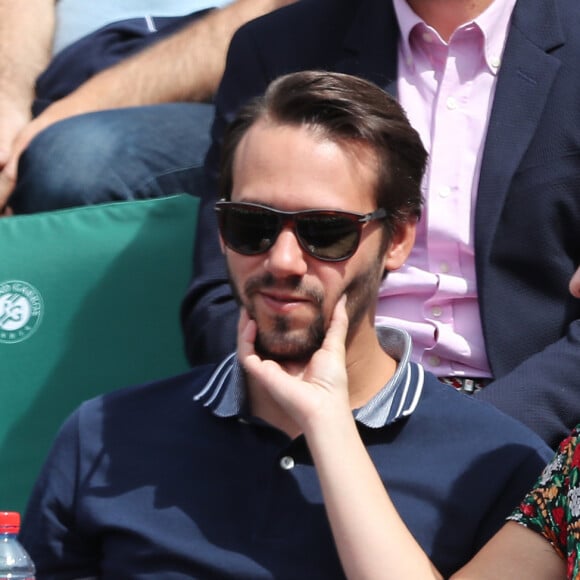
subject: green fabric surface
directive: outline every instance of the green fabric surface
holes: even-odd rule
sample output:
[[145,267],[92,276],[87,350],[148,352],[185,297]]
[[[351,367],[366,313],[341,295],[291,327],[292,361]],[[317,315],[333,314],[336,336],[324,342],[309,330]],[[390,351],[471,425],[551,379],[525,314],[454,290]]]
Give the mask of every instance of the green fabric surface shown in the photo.
[[187,369],[179,321],[179,307],[192,273],[192,255],[199,199],[186,194],[157,199],[123,202],[0,219],[0,510],[23,511],[32,485],[58,428],[67,415],[83,401],[100,393],[182,372]]

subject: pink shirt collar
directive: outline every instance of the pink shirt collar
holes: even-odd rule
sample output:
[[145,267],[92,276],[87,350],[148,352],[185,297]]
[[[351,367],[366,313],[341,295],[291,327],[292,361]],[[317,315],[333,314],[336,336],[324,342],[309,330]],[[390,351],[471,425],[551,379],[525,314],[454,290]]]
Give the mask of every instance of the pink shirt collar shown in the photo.
[[[476,26],[482,33],[484,40],[484,55],[485,61],[491,73],[496,75],[499,69],[512,13],[517,0],[495,0],[485,11],[472,21],[464,24],[455,31]],[[411,33],[416,26],[422,26],[431,31],[440,38],[436,30],[429,26],[411,9],[406,0],[392,0],[401,32],[400,41],[400,47],[403,57],[411,67],[413,62],[413,51],[411,47]]]

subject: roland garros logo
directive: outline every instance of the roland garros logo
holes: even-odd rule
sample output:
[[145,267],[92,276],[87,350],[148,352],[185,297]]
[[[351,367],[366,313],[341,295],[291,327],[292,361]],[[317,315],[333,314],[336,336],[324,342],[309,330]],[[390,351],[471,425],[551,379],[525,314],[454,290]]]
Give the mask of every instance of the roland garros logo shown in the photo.
[[41,321],[44,309],[43,300],[38,290],[30,284],[23,281],[13,280],[0,282],[0,343],[17,343],[26,340],[37,330]]

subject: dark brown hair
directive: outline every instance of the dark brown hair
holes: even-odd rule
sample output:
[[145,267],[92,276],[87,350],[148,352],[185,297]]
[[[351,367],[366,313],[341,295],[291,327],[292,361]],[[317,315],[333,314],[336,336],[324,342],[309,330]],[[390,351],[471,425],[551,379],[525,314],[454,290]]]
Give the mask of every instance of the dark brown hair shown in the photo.
[[387,93],[371,82],[346,74],[318,71],[302,71],[280,77],[272,82],[263,96],[254,99],[242,108],[226,131],[222,151],[219,194],[222,199],[231,199],[235,152],[240,142],[251,126],[262,118],[279,125],[310,126],[323,137],[342,146],[362,144],[369,146],[376,156],[379,168],[376,187],[377,205],[387,210],[385,225],[390,237],[398,222],[420,217],[422,206],[421,182],[425,168],[427,155],[418,134],[411,126],[402,107]]

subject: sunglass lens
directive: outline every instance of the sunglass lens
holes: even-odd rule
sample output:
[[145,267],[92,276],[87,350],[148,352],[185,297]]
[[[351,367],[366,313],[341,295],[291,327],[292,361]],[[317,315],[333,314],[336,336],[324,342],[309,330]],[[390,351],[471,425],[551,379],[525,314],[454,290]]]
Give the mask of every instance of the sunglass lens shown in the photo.
[[266,251],[273,245],[278,229],[278,220],[276,216],[268,211],[257,208],[227,207],[221,214],[221,231],[227,245],[239,253],[248,255],[261,253]]
[[312,254],[317,257],[328,260],[341,260],[350,256],[357,248],[359,241],[359,228],[357,222],[344,216],[328,214],[318,214],[320,215],[302,216],[297,219],[297,233]]

